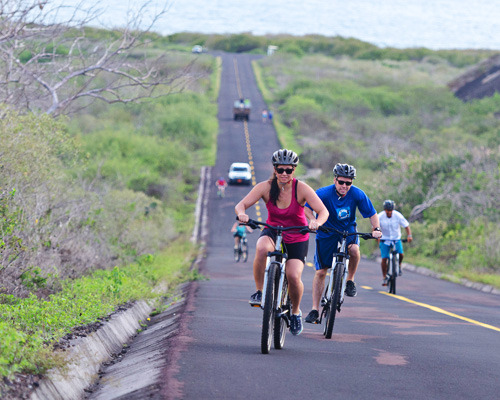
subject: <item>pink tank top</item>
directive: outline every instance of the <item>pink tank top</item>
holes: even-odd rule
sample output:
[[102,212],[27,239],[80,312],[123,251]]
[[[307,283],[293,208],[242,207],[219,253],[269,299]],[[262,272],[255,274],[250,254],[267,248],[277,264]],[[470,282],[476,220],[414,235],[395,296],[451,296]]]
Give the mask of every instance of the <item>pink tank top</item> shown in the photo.
[[[286,227],[293,226],[307,226],[307,220],[304,211],[304,207],[299,204],[296,198],[296,189],[297,181],[294,177],[292,184],[292,197],[291,202],[288,208],[281,209],[270,201],[266,203],[268,214],[267,223],[273,226],[282,226]],[[309,234],[302,235],[298,230],[292,230],[283,232],[283,241],[286,243],[295,243],[307,241],[309,238]]]

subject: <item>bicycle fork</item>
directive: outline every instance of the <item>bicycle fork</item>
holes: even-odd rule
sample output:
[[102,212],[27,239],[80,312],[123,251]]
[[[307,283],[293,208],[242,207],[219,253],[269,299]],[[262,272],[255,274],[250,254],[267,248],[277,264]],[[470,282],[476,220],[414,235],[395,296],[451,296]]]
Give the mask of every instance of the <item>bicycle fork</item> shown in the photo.
[[332,293],[334,286],[335,269],[341,267],[345,263],[344,273],[342,277],[342,285],[339,304],[337,306],[338,311],[340,311],[340,307],[343,303],[347,280],[348,272],[349,259],[346,258],[344,262],[338,260],[335,264],[335,267],[330,270],[330,274],[328,287],[324,297],[321,300],[321,306],[325,306],[328,300],[332,298]]

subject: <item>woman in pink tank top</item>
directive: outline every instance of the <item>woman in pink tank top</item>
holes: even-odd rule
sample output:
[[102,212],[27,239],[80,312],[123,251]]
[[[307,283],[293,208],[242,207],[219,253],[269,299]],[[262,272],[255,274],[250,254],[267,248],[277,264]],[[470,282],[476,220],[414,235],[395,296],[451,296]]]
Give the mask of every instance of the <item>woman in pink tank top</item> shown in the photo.
[[[311,230],[315,230],[327,220],[329,214],[325,206],[310,186],[294,177],[295,168],[298,164],[299,158],[295,152],[285,149],[280,149],[273,153],[272,160],[274,168],[273,174],[270,179],[259,183],[236,205],[235,212],[241,222],[247,222],[249,218],[245,211],[262,199],[266,205],[268,213],[267,223],[274,226],[303,226],[308,225]],[[308,248],[308,235],[303,235],[298,232],[290,231],[283,233],[283,239],[288,255],[286,270],[292,307],[291,333],[297,336],[302,330],[302,323],[300,305],[303,292],[303,284],[301,279]],[[255,282],[257,291],[251,296],[250,305],[260,305],[262,294],[266,259],[267,253],[275,249],[275,232],[267,228],[262,231],[257,242],[253,268]],[[308,224],[304,211],[306,201],[317,214],[316,219],[311,219]]]

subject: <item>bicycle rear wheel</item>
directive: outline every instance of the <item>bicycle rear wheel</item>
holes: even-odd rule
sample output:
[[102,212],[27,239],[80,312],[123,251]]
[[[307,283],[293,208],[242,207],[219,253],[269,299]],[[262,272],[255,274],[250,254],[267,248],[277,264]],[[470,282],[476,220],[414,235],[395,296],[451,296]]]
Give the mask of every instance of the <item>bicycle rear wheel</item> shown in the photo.
[[[286,332],[288,328],[287,318],[291,317],[290,316],[291,310],[291,302],[289,296],[288,289],[288,285],[286,275],[284,279],[282,291],[278,295],[280,301],[278,309],[282,316],[275,316],[274,325],[274,347],[277,349],[281,349],[284,347],[285,339]],[[280,274],[276,274],[276,291],[279,287]]]
[[342,285],[342,278],[344,274],[345,265],[342,263],[337,263],[333,272],[334,274],[334,280],[333,285],[334,285],[327,312],[325,324],[325,330],[324,334],[326,339],[331,339],[337,310],[340,302]]
[[390,269],[391,269],[390,276],[388,284],[389,293],[394,294],[396,294],[396,284],[397,270],[398,272],[397,265],[397,257],[393,254],[391,258],[391,262]]
[[276,271],[279,266],[276,262],[272,262],[269,267],[268,273],[264,307],[261,338],[261,352],[264,354],[268,354],[272,345],[273,333],[273,328],[275,316],[275,307],[276,301],[275,297],[276,291]]

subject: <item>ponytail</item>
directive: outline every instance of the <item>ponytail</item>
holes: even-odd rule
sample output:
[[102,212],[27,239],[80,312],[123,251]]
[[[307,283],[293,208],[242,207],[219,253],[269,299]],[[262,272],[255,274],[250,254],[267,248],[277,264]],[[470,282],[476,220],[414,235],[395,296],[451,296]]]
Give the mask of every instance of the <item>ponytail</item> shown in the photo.
[[278,199],[280,194],[280,190],[277,182],[277,178],[275,174],[273,174],[273,175],[270,179],[271,183],[270,196],[270,200],[274,206],[276,203]]

